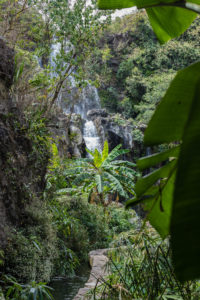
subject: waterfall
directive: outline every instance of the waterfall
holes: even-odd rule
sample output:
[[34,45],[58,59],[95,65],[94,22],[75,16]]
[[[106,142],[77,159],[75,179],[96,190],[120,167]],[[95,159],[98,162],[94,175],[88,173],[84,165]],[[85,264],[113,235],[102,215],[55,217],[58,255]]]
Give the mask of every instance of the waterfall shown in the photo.
[[102,150],[101,144],[100,142],[100,138],[97,134],[96,128],[93,121],[88,121],[87,119],[84,126],[83,137],[85,141],[86,147],[93,152],[96,149],[101,152]]
[[[76,91],[75,81],[72,75],[69,79],[73,88],[71,93],[63,93],[59,102],[61,103],[63,111],[67,114],[72,113],[79,114],[84,121],[83,134],[83,138],[85,142],[86,146],[89,150],[94,151],[96,147],[100,152],[102,149],[100,141],[100,137],[98,136],[96,128],[94,122],[88,119],[87,114],[89,110],[95,109],[99,109],[101,108],[100,104],[100,100],[97,89],[93,86],[88,83],[77,96]],[[63,100],[67,98],[68,99],[67,103]]]
[[[72,73],[72,75],[68,77],[67,82],[66,80],[65,85],[60,92],[57,101],[57,105],[61,107],[62,111],[66,114],[72,113],[79,114],[84,121],[83,136],[86,146],[89,150],[94,151],[96,147],[100,152],[102,149],[100,141],[100,137],[98,135],[93,121],[88,120],[87,115],[88,111],[92,109],[101,109],[100,101],[98,93],[97,88],[88,83],[85,88],[84,86],[80,92],[76,86],[76,82],[74,77]],[[55,60],[57,55],[60,56],[61,47],[60,43],[54,43],[51,48],[52,49],[50,57],[50,63],[53,69],[52,73],[52,77],[57,77]],[[66,53],[72,50],[73,46],[67,41],[65,49]]]

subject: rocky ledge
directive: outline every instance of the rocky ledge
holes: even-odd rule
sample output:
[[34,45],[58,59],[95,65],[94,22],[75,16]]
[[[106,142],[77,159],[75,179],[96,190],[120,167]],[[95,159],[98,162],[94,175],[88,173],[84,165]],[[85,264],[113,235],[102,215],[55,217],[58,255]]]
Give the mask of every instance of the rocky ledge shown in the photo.
[[108,259],[107,254],[110,249],[98,249],[100,250],[95,250],[90,252],[89,254],[89,258],[91,269],[90,277],[84,287],[84,288],[79,289],[78,293],[74,298],[73,300],[86,300],[91,298],[87,296],[88,292],[92,289],[97,285],[102,283],[102,279],[106,277],[108,275],[108,271],[107,267]]
[[92,120],[94,123],[96,127],[98,135],[101,139],[101,143],[103,144],[105,140],[108,140],[109,145],[111,150],[119,144],[122,144],[123,148],[126,148],[131,150],[134,148],[134,144],[132,136],[133,126],[126,121],[122,119],[117,119],[117,116],[108,114],[105,109],[95,109],[88,111],[87,115],[88,119]]

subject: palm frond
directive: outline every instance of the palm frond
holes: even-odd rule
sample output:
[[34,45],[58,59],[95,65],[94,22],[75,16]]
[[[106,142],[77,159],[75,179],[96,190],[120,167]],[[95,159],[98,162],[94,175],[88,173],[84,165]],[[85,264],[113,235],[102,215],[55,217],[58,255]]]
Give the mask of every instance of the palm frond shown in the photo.
[[89,173],[81,173],[83,174],[79,174],[75,179],[73,182],[73,184],[78,185],[79,185],[83,182],[88,179],[91,179],[93,176],[93,174]]
[[93,152],[87,148],[85,148],[88,153],[93,157],[94,157],[94,152]]
[[98,193],[102,193],[103,191],[103,186],[102,179],[101,175],[97,174],[96,176],[95,174],[95,179],[98,192]]
[[109,163],[121,155],[126,154],[131,151],[127,150],[129,149],[120,149],[122,145],[120,144],[111,151],[108,156],[103,163],[102,166],[108,163]]
[[132,162],[121,160],[113,160],[115,161],[111,161],[110,164],[115,165],[123,165],[128,167],[132,167],[132,168],[136,167],[136,164]]
[[94,165],[98,168],[101,166],[102,162],[102,157],[100,152],[96,149],[95,148],[94,157]]
[[108,157],[109,151],[109,147],[107,139],[104,143],[104,147],[102,153],[102,162],[106,160],[105,159]]
[[107,172],[104,172],[105,175],[108,179],[110,183],[111,188],[113,191],[117,191],[122,197],[128,198],[128,194],[127,194],[119,180],[114,176],[111,174]]
[[114,174],[115,178],[117,178],[126,191],[127,191],[133,195],[135,195],[134,187],[135,187],[134,183],[130,178],[122,176],[123,175]]
[[114,171],[119,173],[119,174],[123,175],[132,179],[135,179],[136,173],[137,175],[136,171],[130,168],[122,166],[119,167],[115,166],[117,167],[113,168]]

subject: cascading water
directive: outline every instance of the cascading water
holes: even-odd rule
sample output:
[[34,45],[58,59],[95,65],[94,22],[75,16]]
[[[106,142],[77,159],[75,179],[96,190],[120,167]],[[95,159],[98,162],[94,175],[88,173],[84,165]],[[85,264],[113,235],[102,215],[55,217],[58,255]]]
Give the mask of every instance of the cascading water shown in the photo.
[[94,152],[95,148],[96,149],[101,152],[102,151],[102,147],[100,141],[100,137],[98,137],[96,129],[94,124],[93,121],[86,121],[85,123],[83,135],[85,142],[87,148],[93,152]]
[[[99,109],[101,108],[100,103],[100,101],[97,89],[93,86],[88,83],[88,85],[82,89],[82,91],[78,94],[77,98],[78,99],[73,99],[74,96],[76,98],[76,89],[74,79],[72,76],[70,79],[73,90],[70,94],[70,95],[63,94],[61,98],[61,103],[63,111],[67,114],[72,113],[79,114],[84,121],[83,133],[83,137],[87,148],[92,151],[96,149],[101,152],[102,151],[102,147],[100,141],[100,137],[98,136],[96,128],[94,122],[88,119],[87,114],[87,112],[93,109]],[[72,105],[68,104],[63,100],[67,98],[67,102],[69,103],[69,101],[74,104]]]
[[83,133],[83,137],[85,141],[86,146],[89,150],[93,151],[96,149],[101,152],[102,150],[102,146],[100,141],[100,137],[98,136],[97,131],[95,125],[93,121],[87,119],[87,112],[92,109],[99,109],[101,108],[100,103],[100,101],[97,89],[94,86],[88,85],[86,90],[85,88],[83,92],[83,96],[84,109],[82,109],[82,113],[83,111],[85,116],[82,117],[86,117],[86,121],[84,127]]
[[[88,83],[86,87],[82,88],[81,93],[77,88],[75,79],[73,75],[68,77],[68,80],[65,85],[60,92],[57,100],[57,104],[61,107],[64,113],[67,114],[71,113],[80,114],[82,119],[84,120],[83,137],[87,148],[92,151],[94,151],[96,147],[100,152],[102,149],[100,139],[98,135],[93,121],[88,120],[87,116],[87,112],[92,109],[101,109],[100,101],[97,89],[93,86]],[[52,76],[56,76],[56,66],[55,62],[56,56],[60,54],[61,46],[58,42],[52,45],[52,50],[50,60],[51,66],[53,67]],[[70,51],[72,48],[69,43],[66,43],[66,52]]]

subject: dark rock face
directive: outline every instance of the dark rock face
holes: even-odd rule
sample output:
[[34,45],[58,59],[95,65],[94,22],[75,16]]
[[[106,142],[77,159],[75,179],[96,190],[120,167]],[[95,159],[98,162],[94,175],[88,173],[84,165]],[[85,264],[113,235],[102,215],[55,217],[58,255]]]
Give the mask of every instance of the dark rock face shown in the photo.
[[132,44],[134,39],[130,31],[125,31],[127,32],[116,34],[105,34],[99,43],[99,47],[102,48],[106,45],[111,49],[113,54],[114,54],[108,61],[108,65],[112,70],[113,72],[117,72],[121,61],[121,58],[118,52],[121,48],[122,46],[122,44],[124,49]]
[[8,89],[11,85],[13,80],[14,70],[14,51],[7,46],[5,42],[1,37],[0,39],[0,59],[1,57],[0,64],[0,81],[3,82]]
[[88,112],[88,116],[94,123],[96,127],[98,134],[98,135],[101,139],[101,143],[103,144],[105,140],[108,140],[109,146],[111,151],[114,147],[115,147],[120,144],[122,144],[123,148],[126,148],[132,150],[134,146],[133,140],[132,137],[132,126],[128,125],[122,125],[118,124],[114,117],[113,117],[107,113],[105,109],[99,109],[101,110],[95,109],[97,110],[92,110]]
[[52,117],[49,123],[49,128],[52,136],[57,142],[58,149],[59,151],[59,155],[64,158],[81,157],[85,156],[85,143],[83,137],[83,120],[82,120],[80,115],[76,114],[69,114],[67,115],[63,113],[58,113]]
[[36,198],[40,196],[44,189],[45,183],[46,166],[48,161],[48,153],[44,150],[42,155],[39,155],[35,150],[31,141],[28,135],[28,129],[22,113],[19,112],[18,109],[13,107],[12,101],[9,97],[9,92],[8,87],[12,84],[14,65],[13,51],[6,46],[4,42],[0,39],[0,124],[0,207],[0,248],[5,246],[7,233],[8,228],[13,227],[22,226],[29,217],[25,210],[25,206]]
[[104,109],[91,109],[93,110],[89,110],[87,114],[88,119],[91,119],[92,120],[98,117],[102,117],[104,118],[108,116],[108,114],[106,110]]

